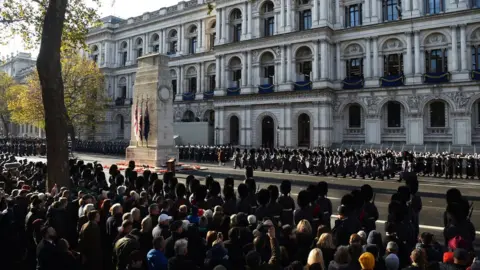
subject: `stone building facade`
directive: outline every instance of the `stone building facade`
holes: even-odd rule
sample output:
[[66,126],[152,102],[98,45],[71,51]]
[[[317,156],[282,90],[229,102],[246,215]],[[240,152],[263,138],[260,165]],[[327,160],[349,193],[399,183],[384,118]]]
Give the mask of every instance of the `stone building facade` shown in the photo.
[[204,123],[210,127],[206,133],[208,143],[231,144],[248,147],[269,146],[313,147],[345,143],[385,144],[394,143],[417,145],[440,143],[458,145],[470,145],[480,142],[480,37],[480,0],[255,0],[193,0],[124,20],[113,17],[105,18],[103,26],[91,30],[88,36],[90,55],[106,73],[106,88],[113,101],[98,136],[104,139],[129,139],[131,98],[134,94],[136,58],[142,54],[159,52],[170,56],[171,78],[176,94],[174,116],[178,130],[196,132],[193,124]]

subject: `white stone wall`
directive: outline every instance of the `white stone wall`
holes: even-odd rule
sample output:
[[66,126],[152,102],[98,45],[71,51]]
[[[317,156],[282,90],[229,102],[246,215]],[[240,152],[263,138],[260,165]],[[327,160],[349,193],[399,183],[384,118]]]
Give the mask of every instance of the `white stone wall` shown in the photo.
[[[381,0],[363,0],[363,27],[344,28],[344,1],[313,0],[304,8],[312,9],[312,30],[299,31],[298,9],[294,1],[273,0],[275,24],[274,36],[262,37],[264,15],[259,11],[267,1],[227,0],[215,0],[215,11],[208,15],[206,1],[194,0],[115,23],[106,23],[100,28],[91,30],[86,43],[100,47],[100,66],[108,73],[109,85],[108,93],[115,98],[119,88],[118,82],[123,77],[127,82],[127,98],[131,98],[134,91],[135,57],[141,47],[144,54],[153,52],[153,36],[158,35],[159,52],[169,53],[170,42],[176,41],[179,49],[171,55],[171,74],[177,81],[175,108],[175,120],[179,122],[186,110],[192,110],[196,117],[202,118],[207,110],[215,110],[214,127],[218,128],[218,139],[222,144],[230,141],[229,116],[236,115],[240,122],[240,144],[246,146],[259,146],[261,142],[261,117],[270,114],[279,130],[274,143],[283,146],[298,146],[298,117],[303,111],[311,117],[311,147],[346,142],[363,142],[369,144],[392,142],[419,144],[441,141],[464,145],[480,142],[480,135],[476,134],[476,121],[471,117],[478,94],[478,83],[470,80],[471,60],[471,46],[480,44],[480,13],[462,0],[457,3],[445,1],[445,12],[440,15],[426,15],[425,0],[401,1],[402,19],[385,23]],[[448,70],[451,74],[451,83],[432,85],[423,83],[422,75],[426,72],[425,58],[426,52],[433,49],[446,49],[448,53]],[[403,72],[405,76],[405,86],[382,88],[379,79],[384,73],[384,56],[395,54],[403,56]],[[297,55],[303,48],[311,53],[306,55],[312,63],[312,91],[292,93],[297,76],[297,62],[306,57]],[[363,59],[364,88],[357,90],[342,90],[342,81],[346,76],[347,61],[356,58]],[[434,100],[441,100],[447,104],[447,126],[443,129],[434,129],[429,127],[428,104]],[[402,130],[386,129],[384,106],[389,100],[402,103]],[[262,75],[265,64],[262,59],[269,54],[274,56],[269,64],[274,66],[274,94],[258,95],[258,86],[262,81]],[[351,104],[359,104],[362,108],[361,129],[348,129],[348,109]],[[233,27],[229,17],[236,10],[240,10],[242,18],[234,22],[242,24],[241,42],[233,42]],[[227,96],[227,88],[232,87],[232,72],[238,69],[241,75],[239,96]],[[189,92],[190,78],[197,78],[196,101],[182,101],[182,95]],[[204,93],[211,91],[209,80],[211,75],[215,75],[215,98],[211,101],[203,101]],[[197,54],[188,54],[190,39],[197,36]],[[215,49],[211,49],[210,34],[216,32]],[[128,53],[126,66],[121,65],[123,51]],[[171,37],[172,30],[177,31],[177,36]],[[128,109],[130,104],[116,107]],[[197,32],[189,31],[195,25]],[[239,60],[240,66],[232,65]]]

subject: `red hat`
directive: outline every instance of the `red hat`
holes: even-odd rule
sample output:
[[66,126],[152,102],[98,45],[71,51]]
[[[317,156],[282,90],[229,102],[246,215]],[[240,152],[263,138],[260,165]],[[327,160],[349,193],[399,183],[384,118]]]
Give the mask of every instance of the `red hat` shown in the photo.
[[22,190],[30,191],[31,189],[32,188],[28,185],[23,185],[22,188]]

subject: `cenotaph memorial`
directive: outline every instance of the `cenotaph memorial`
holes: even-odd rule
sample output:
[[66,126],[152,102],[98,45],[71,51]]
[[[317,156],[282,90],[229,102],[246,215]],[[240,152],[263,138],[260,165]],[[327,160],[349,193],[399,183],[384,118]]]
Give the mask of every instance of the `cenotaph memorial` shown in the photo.
[[173,158],[178,159],[178,152],[175,146],[174,139],[173,116],[174,112],[173,107],[173,93],[168,65],[169,57],[161,54],[150,54],[142,57],[138,58],[138,65],[135,82],[135,90],[133,94],[131,136],[130,145],[126,151],[126,160],[134,160],[137,165],[147,165],[153,167],[162,167],[166,166],[167,161]]

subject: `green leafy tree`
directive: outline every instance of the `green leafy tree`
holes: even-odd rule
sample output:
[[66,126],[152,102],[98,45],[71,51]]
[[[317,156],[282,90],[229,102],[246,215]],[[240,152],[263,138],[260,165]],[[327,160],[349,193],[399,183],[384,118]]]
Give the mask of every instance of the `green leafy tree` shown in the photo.
[[3,125],[4,134],[8,137],[10,132],[9,127],[10,121],[10,117],[8,109],[7,98],[6,96],[7,94],[8,89],[15,85],[15,82],[13,78],[6,73],[4,72],[0,72],[0,119]]
[[64,82],[62,77],[61,60],[61,50],[74,50],[80,47],[85,48],[85,38],[89,28],[99,20],[96,9],[100,4],[100,0],[89,0],[97,7],[87,7],[87,0],[3,0],[0,12],[0,40],[9,40],[9,37],[16,35],[20,36],[28,48],[37,47],[40,42],[40,50],[37,60],[37,70],[42,92],[42,97],[45,119],[45,128],[47,140],[48,188],[56,184],[60,186],[69,186],[68,145],[68,126],[72,122],[69,118],[65,104]]

